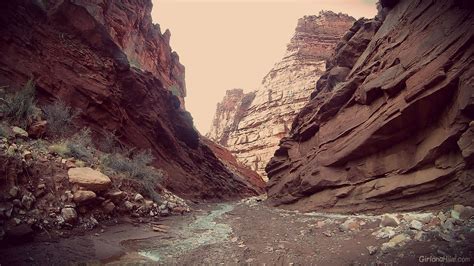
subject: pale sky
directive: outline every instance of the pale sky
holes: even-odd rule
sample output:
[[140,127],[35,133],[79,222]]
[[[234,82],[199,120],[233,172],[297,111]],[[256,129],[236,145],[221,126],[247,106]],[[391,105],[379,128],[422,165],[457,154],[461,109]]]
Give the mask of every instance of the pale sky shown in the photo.
[[217,0],[153,0],[154,5],[152,15],[154,23],[160,24],[162,32],[169,28],[171,32],[171,47],[180,55],[180,62],[186,67],[186,82],[187,86],[186,109],[191,112],[196,128],[203,134],[208,132],[213,118],[217,103],[221,101],[227,89],[241,88],[245,91],[256,89],[273,65],[281,59],[294,32],[298,18],[308,15],[317,15],[320,10],[329,10],[349,14],[357,19],[361,17],[373,18],[376,13],[375,0]]

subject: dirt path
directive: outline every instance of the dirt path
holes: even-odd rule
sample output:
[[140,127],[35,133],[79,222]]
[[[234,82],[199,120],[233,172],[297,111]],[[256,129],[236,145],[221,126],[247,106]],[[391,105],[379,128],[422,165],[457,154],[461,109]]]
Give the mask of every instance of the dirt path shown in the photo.
[[[4,260],[3,252],[9,253],[5,265],[16,264],[61,264],[83,262],[119,265],[130,263],[191,265],[196,264],[249,264],[286,265],[290,264],[343,265],[365,265],[375,263],[416,264],[425,258],[455,257],[461,258],[470,266],[474,260],[474,232],[471,225],[462,227],[462,238],[445,240],[428,231],[424,232],[421,238],[416,230],[401,227],[395,230],[410,239],[397,246],[382,251],[381,247],[388,242],[390,238],[378,238],[373,235],[381,230],[379,216],[357,216],[329,215],[314,213],[304,214],[268,207],[261,203],[248,202],[228,203],[202,206],[191,215],[171,218],[159,222],[166,232],[154,232],[149,225],[133,226],[129,224],[123,224],[107,228],[103,233],[74,237],[52,243],[44,242],[35,242],[31,244],[0,251]],[[377,247],[375,254],[369,254],[368,246]],[[342,224],[349,224],[345,230]]]

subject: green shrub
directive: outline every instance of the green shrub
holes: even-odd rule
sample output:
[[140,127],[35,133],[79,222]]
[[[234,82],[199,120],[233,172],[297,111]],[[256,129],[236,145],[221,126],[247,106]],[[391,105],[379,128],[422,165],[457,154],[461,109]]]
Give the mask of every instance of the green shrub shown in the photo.
[[77,159],[80,159],[87,162],[91,162],[93,155],[90,149],[87,148],[93,148],[92,140],[90,134],[91,133],[89,128],[85,128],[80,131],[74,135],[66,141],[66,146],[69,151],[68,151],[67,155],[71,156]]
[[48,148],[49,152],[57,154],[64,157],[65,156],[66,156],[71,153],[66,144],[67,143],[55,143],[57,144],[50,145]]
[[6,120],[23,128],[25,128],[33,122],[34,116],[39,112],[36,106],[35,95],[35,85],[33,81],[29,80],[24,86],[23,88],[12,94],[7,95],[3,98],[0,99],[0,110],[3,114]]
[[152,198],[156,201],[160,200],[159,196],[156,192],[154,188],[163,177],[161,172],[150,165],[154,158],[150,150],[146,150],[137,153],[129,158],[121,153],[106,154],[102,159],[102,164],[116,173],[122,174],[126,177],[135,179],[142,183],[145,190],[145,195]]
[[90,133],[90,129],[86,128],[80,131],[68,139],[64,140],[63,142],[54,144],[48,147],[49,151],[55,153],[64,157],[72,157],[88,162],[92,162],[93,156],[91,149],[93,147],[91,138]]
[[117,142],[118,144],[117,138],[115,134],[115,131],[109,132],[111,131],[105,131],[103,134],[102,140],[100,141],[99,146],[100,150],[107,153],[112,153],[117,152],[118,148],[117,147]]
[[72,121],[77,114],[73,110],[72,108],[66,105],[61,101],[57,101],[52,104],[48,105],[43,108],[48,125],[47,131],[54,136],[63,136],[71,131]]

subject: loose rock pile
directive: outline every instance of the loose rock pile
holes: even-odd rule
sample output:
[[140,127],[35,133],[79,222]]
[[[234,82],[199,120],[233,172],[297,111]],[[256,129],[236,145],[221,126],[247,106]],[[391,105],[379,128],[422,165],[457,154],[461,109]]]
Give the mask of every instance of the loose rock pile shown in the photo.
[[[459,205],[454,205],[452,209],[435,213],[396,213],[373,216],[357,215],[340,215],[313,213],[308,214],[312,216],[321,216],[326,219],[318,221],[311,227],[322,228],[331,225],[337,225],[338,230],[345,234],[355,234],[363,230],[372,230],[371,235],[380,240],[386,240],[380,247],[372,246],[367,247],[369,254],[373,255],[379,252],[386,253],[395,248],[403,246],[411,241],[426,241],[432,239],[436,239],[446,241],[452,244],[460,244],[466,240],[466,236],[474,234],[474,207]],[[322,233],[327,237],[331,237],[338,233],[337,230],[327,230]]]
[[97,170],[98,161],[97,157],[86,167],[84,162],[73,158],[63,158],[53,152],[48,151],[47,146],[43,141],[28,139],[28,133],[20,128],[11,128],[14,133],[10,138],[0,138],[0,163],[3,167],[0,171],[6,178],[0,181],[0,242],[12,243],[25,241],[30,239],[34,232],[43,231],[58,231],[74,229],[89,230],[99,225],[101,221],[113,220],[117,217],[129,216],[143,222],[157,217],[175,214],[183,214],[189,212],[190,208],[185,201],[165,189],[161,193],[161,200],[157,202],[146,198],[131,187],[119,184],[116,177],[110,177]]
[[[377,238],[390,239],[381,246],[381,251],[385,252],[389,249],[406,244],[409,240],[423,241],[429,238],[435,238],[442,239],[449,242],[465,241],[465,234],[473,232],[474,218],[474,207],[459,205],[454,205],[451,210],[444,212],[441,211],[437,214],[429,213],[410,213],[394,215],[383,215],[380,225],[381,228],[372,234]],[[390,224],[385,223],[389,219],[393,219]]]

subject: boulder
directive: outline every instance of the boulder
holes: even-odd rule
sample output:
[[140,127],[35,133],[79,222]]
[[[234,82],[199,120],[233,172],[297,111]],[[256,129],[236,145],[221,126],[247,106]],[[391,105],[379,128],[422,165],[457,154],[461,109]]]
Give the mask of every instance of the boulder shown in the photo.
[[454,228],[455,223],[455,219],[453,218],[447,218],[445,222],[442,224],[442,228],[446,231],[452,231]]
[[144,198],[141,194],[137,193],[134,198],[134,201],[139,202],[143,202],[144,200]]
[[68,175],[70,183],[76,184],[89,190],[96,191],[102,191],[107,189],[111,186],[111,181],[109,177],[100,172],[88,167],[79,167],[77,168],[72,168],[68,170]]
[[383,216],[381,220],[380,225],[382,227],[390,226],[391,227],[396,227],[398,226],[400,222],[398,218],[396,216],[388,214],[387,214]]
[[106,201],[102,204],[102,208],[104,212],[104,213],[108,214],[112,213],[115,209],[116,206],[115,205],[112,201],[108,200],[109,201]]
[[439,217],[440,222],[443,223],[445,222],[447,218],[445,214],[443,212],[439,212],[437,216],[438,219]]
[[[468,220],[473,217],[474,217],[474,208],[470,206],[456,205],[455,204],[451,213],[451,216],[456,219],[467,220]],[[453,212],[454,214],[456,216],[453,216]]]
[[396,234],[392,227],[383,227],[382,228],[372,234],[372,235],[377,236],[375,237],[379,239],[390,238],[392,237]]
[[115,189],[107,192],[104,196],[107,198],[112,200],[113,201],[119,201],[123,199],[126,196],[124,192],[120,190],[116,189]]
[[367,249],[369,253],[369,255],[373,255],[377,252],[378,248],[374,246],[368,246]]
[[410,223],[409,227],[412,229],[419,230],[421,230],[423,226],[423,225],[420,221],[416,220],[412,220]]
[[36,199],[35,198],[31,193],[27,193],[22,197],[21,202],[22,206],[28,210],[30,210],[32,207]]
[[23,129],[19,127],[14,126],[13,128],[12,126],[12,132],[13,132],[15,137],[25,138],[25,139],[29,137],[28,132]]
[[22,157],[26,160],[30,160],[34,157],[33,156],[31,152],[32,151],[25,150],[24,152],[23,150]]
[[78,203],[84,203],[91,200],[96,198],[96,196],[97,196],[95,192],[86,190],[78,190],[73,194],[73,198],[74,202]]
[[12,187],[11,187],[9,191],[9,195],[13,198],[16,198],[19,194],[20,191],[18,187],[14,186]]
[[381,250],[385,252],[388,249],[393,248],[397,246],[401,246],[405,244],[406,242],[410,240],[410,236],[406,234],[401,234],[394,236],[390,241],[382,244],[381,249]]
[[39,121],[35,122],[29,127],[28,132],[29,136],[33,138],[41,138],[45,134],[47,126],[47,121]]
[[73,224],[77,221],[78,215],[77,217],[77,213],[75,209],[71,207],[66,207],[62,209],[61,212],[62,217],[66,223]]
[[134,206],[134,204],[127,200],[128,201],[125,201],[123,205],[127,211],[129,211],[133,210]]
[[339,225],[339,230],[343,232],[351,231],[355,231],[360,229],[360,225],[358,221],[354,219],[350,218],[351,219],[348,219],[343,223]]
[[146,209],[149,209],[153,207],[154,202],[151,200],[144,200],[144,204]]

